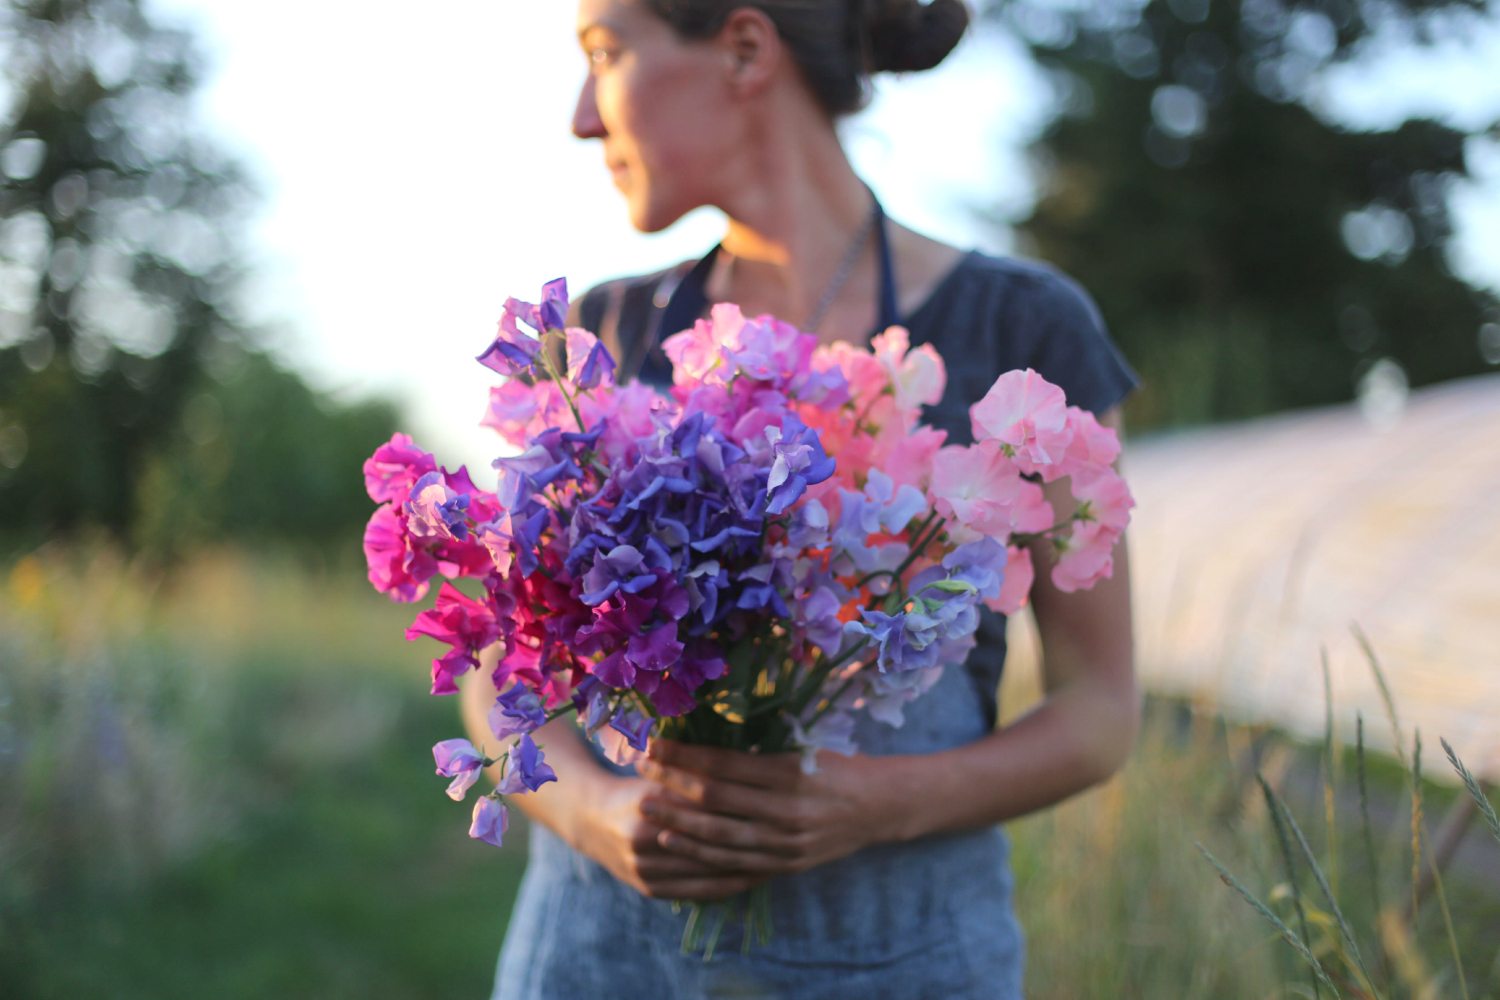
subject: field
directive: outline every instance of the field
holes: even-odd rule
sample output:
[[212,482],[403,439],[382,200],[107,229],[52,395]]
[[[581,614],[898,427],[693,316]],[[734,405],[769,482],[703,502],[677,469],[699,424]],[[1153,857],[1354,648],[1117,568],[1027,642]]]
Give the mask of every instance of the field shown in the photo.
[[[458,731],[454,703],[425,695],[425,650],[399,638],[412,613],[367,592],[356,567],[313,568],[235,553],[204,553],[169,576],[126,563],[105,549],[45,550],[0,568],[0,979],[7,997],[485,996],[524,856],[519,830],[500,851],[467,840],[465,808],[448,802],[430,768],[429,745]],[[1268,998],[1314,995],[1311,977],[1270,925],[1225,885],[1194,845],[1200,841],[1283,919],[1295,925],[1295,903],[1269,814],[1248,762],[1253,759],[1285,797],[1333,886],[1382,996],[1500,997],[1500,843],[1481,843],[1464,870],[1450,869],[1442,901],[1426,890],[1413,925],[1397,922],[1377,936],[1352,755],[1227,725],[1203,709],[1152,701],[1142,742],[1127,771],[1104,787],[1049,813],[1014,824],[1019,910],[1028,933],[1032,997]],[[1367,768],[1379,886],[1392,913],[1411,895],[1411,793],[1394,761],[1369,759]],[[1357,973],[1306,863],[1296,877],[1310,941],[1351,997]],[[1429,827],[1462,791],[1419,781]],[[1432,733],[1424,771],[1447,769]],[[1331,813],[1322,799],[1325,774],[1336,776]],[[1489,837],[1480,819],[1468,840]]]

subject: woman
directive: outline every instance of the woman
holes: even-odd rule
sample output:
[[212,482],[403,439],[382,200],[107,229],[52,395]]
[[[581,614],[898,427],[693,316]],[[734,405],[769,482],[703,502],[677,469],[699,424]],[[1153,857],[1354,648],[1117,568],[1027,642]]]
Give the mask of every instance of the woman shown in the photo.
[[[1004,654],[1003,622],[987,620],[975,654],[909,707],[902,729],[862,722],[859,756],[820,755],[818,773],[804,776],[793,760],[659,742],[635,774],[610,769],[565,727],[547,735],[547,753],[567,779],[513,800],[534,820],[531,859],[499,967],[495,996],[507,998],[614,996],[1017,997],[1021,988],[1021,935],[1011,912],[1006,839],[995,824],[1054,803],[1113,774],[1129,751],[1137,719],[1125,557],[1117,552],[1113,578],[1084,593],[1062,594],[1048,584],[1049,553],[1039,550],[1032,601],[1043,651],[1046,697],[1030,714],[997,731],[995,695]],[[626,373],[660,381],[666,371],[658,340],[695,320],[712,301],[738,301],[748,314],[771,312],[829,340],[858,341],[895,322],[938,349],[950,370],[948,392],[927,418],[957,441],[968,441],[967,409],[1003,370],[1031,365],[1112,426],[1133,377],[1110,345],[1087,298],[1053,271],[944,246],[887,220],[839,147],[833,121],[862,103],[870,70],[928,68],[942,59],[963,32],[968,15],[956,0],[885,0],[581,0],[577,25],[589,68],[572,123],[578,137],[597,140],[636,228],[656,232],[700,205],[718,206],[730,219],[722,244],[698,263],[597,288],[580,302],[581,324],[604,333]],[[684,919],[666,901],[723,899],[770,878],[775,939],[743,956],[731,943],[710,963],[678,953]],[[465,690],[465,718],[479,739],[495,695],[481,673]]]

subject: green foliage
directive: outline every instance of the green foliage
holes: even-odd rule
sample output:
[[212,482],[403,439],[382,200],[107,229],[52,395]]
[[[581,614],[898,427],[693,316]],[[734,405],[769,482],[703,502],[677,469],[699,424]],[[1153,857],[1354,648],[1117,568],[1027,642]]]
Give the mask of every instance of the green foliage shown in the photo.
[[355,539],[369,506],[356,500],[359,463],[396,422],[388,405],[336,406],[257,353],[240,314],[243,226],[255,196],[241,169],[196,128],[191,104],[200,74],[198,53],[187,34],[152,23],[140,0],[21,0],[0,10],[0,255],[0,544],[15,550],[97,526],[164,556],[233,533],[306,539]]
[[1350,399],[1358,379],[1377,359],[1394,359],[1414,386],[1486,370],[1477,335],[1497,303],[1452,275],[1446,257],[1451,230],[1447,192],[1465,170],[1465,134],[1431,120],[1411,120],[1385,131],[1354,131],[1326,118],[1313,104],[1314,83],[1328,67],[1360,58],[1369,39],[1405,33],[1421,40],[1461,35],[1475,5],[1458,2],[1370,4],[1349,0],[1158,0],[1062,6],[1043,0],[1002,0],[994,5],[1058,82],[1064,109],[1038,143],[1047,189],[1021,231],[1038,255],[1074,275],[1095,295],[1117,338],[1146,378],[1132,416],[1139,425],[1160,425],[1223,419]]

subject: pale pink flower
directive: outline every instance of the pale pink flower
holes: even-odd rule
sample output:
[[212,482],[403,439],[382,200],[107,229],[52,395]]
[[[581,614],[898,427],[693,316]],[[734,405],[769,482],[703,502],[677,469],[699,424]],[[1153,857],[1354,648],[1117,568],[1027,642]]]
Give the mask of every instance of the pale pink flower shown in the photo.
[[1061,591],[1070,592],[1089,588],[1112,573],[1112,554],[1120,534],[1095,521],[1077,521],[1069,535],[1058,541],[1061,554],[1052,573],[1053,584]]
[[926,426],[917,426],[911,433],[900,435],[886,454],[881,466],[897,485],[911,485],[925,491],[928,487],[934,458],[946,440],[946,434],[942,431]]
[[909,333],[904,327],[894,326],[874,337],[871,343],[871,350],[884,369],[895,393],[897,407],[904,411],[912,411],[923,405],[934,405],[941,399],[946,379],[943,361],[931,345],[922,345],[912,351],[909,346]]
[[1045,480],[1051,481],[1062,474],[1056,463],[1062,459],[1072,437],[1064,394],[1061,389],[1044,379],[1032,369],[1010,371],[1000,376],[983,398],[970,409],[972,430],[975,440],[996,440],[1014,450],[1017,462],[1024,472],[1040,472]]
[[950,446],[940,449],[934,456],[929,494],[938,512],[956,526],[1004,541],[1020,523],[1020,530],[1038,530],[1051,524],[1052,512],[1037,486],[1021,478],[1018,463],[1009,458],[997,441],[982,441],[972,446]]
[[997,596],[986,603],[991,609],[1006,615],[1013,615],[1026,605],[1034,578],[1034,568],[1029,549],[1009,546],[1001,588]]
[[1102,426],[1092,412],[1076,407],[1068,407],[1068,416],[1073,428],[1073,435],[1064,455],[1063,464],[1069,475],[1078,467],[1098,468],[1112,465],[1120,454],[1120,444],[1118,436],[1113,429]]

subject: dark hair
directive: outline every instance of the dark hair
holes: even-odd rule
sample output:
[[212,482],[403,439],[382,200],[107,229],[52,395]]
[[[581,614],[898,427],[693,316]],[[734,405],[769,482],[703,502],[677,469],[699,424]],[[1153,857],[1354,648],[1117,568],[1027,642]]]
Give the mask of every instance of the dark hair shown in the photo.
[[645,5],[670,25],[682,38],[701,39],[715,35],[732,11],[747,6],[761,11],[774,23],[817,100],[831,116],[857,111],[868,99],[868,79],[876,71],[919,71],[935,67],[954,48],[967,26],[970,15],[961,0],[770,0],[648,0]]

